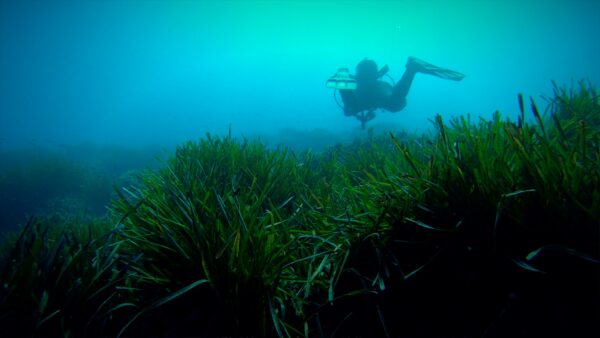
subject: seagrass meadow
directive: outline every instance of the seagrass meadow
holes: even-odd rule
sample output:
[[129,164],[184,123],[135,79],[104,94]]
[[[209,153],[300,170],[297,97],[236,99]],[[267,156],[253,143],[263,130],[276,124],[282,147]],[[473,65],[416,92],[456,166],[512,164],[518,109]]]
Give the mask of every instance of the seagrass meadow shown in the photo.
[[237,336],[319,337],[350,336],[440,337],[596,337],[600,315],[600,97],[593,84],[581,81],[577,87],[554,86],[554,95],[547,99],[547,111],[540,111],[533,99],[517,96],[518,117],[514,122],[497,112],[490,121],[462,116],[444,120],[439,115],[432,121],[437,131],[432,135],[380,134],[346,145],[333,146],[322,152],[295,152],[285,148],[272,149],[259,141],[209,135],[180,145],[161,168],[140,172],[134,184],[115,187],[116,196],[109,205],[110,217],[84,221],[33,216],[23,228],[5,237],[0,250],[0,325],[3,336]]

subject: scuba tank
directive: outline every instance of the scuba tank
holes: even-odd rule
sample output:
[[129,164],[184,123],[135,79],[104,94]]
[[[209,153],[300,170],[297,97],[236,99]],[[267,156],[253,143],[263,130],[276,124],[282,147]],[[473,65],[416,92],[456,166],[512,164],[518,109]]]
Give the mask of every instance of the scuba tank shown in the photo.
[[[338,89],[343,89],[352,90],[356,89],[357,85],[357,81],[349,72],[348,68],[343,67],[338,69],[338,71],[331,77],[327,80],[326,85],[327,88]],[[389,70],[388,64],[386,65],[377,72],[377,77],[378,79],[386,75]]]
[[[339,90],[355,90],[357,87],[357,82],[355,77],[350,74],[348,68],[342,67],[331,77],[326,82],[326,87],[329,88],[334,89],[333,94],[335,101],[340,108],[344,109],[344,108],[337,98],[336,93]],[[372,64],[373,69],[369,69],[372,76],[369,76],[374,80],[376,80],[386,76],[391,78],[388,74],[389,68],[387,64],[385,66],[378,70],[376,64],[372,61],[368,59],[364,59],[359,65],[363,64],[369,66]],[[366,130],[366,123],[376,117],[374,109],[367,109],[369,110],[360,112],[354,115],[361,123],[361,128]],[[392,86],[394,82],[392,79]]]

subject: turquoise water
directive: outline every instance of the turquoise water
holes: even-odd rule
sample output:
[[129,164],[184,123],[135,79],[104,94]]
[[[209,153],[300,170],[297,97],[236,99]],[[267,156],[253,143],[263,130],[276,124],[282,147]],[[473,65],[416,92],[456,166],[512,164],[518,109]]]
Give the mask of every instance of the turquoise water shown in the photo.
[[[0,326],[5,336],[47,335],[74,327],[69,335],[116,335],[129,321],[125,336],[229,335],[257,328],[262,317],[271,336],[276,332],[271,320],[278,317],[311,336],[385,335],[463,337],[538,336],[581,337],[595,331],[598,311],[598,224],[597,115],[554,130],[554,121],[534,129],[495,124],[500,133],[456,134],[449,127],[437,143],[399,133],[396,144],[369,143],[274,165],[261,150],[240,155],[236,144],[216,142],[189,148],[189,164],[179,148],[179,161],[161,176],[148,175],[145,189],[139,177],[142,169],[158,169],[175,154],[172,146],[210,134],[262,137],[272,143],[319,150],[334,143],[373,134],[352,117],[346,117],[325,82],[340,66],[351,69],[366,56],[389,68],[392,79],[399,80],[410,55],[467,75],[460,83],[417,73],[405,109],[398,113],[381,112],[367,125],[382,130],[422,132],[432,128],[430,120],[440,113],[445,122],[455,115],[490,118],[496,110],[516,121],[518,93],[534,98],[541,110],[552,93],[552,80],[562,87],[583,79],[600,86],[600,1],[432,1],[258,1],[76,0],[70,1],[0,1],[0,286]],[[65,225],[83,238],[117,224],[110,236],[96,237],[92,245],[78,243],[78,236],[54,238],[54,230]],[[25,240],[10,250],[12,242],[34,215],[53,228],[48,232],[23,232]],[[215,276],[210,289],[200,285]],[[111,200],[118,210],[110,215]]]
[[543,102],[540,96],[552,94],[551,79],[562,85],[585,78],[600,84],[600,2],[592,1],[248,1],[133,1],[3,2],[0,6],[0,119],[0,148],[35,144],[54,145],[87,142],[133,146],[153,144],[172,145],[202,136],[207,132],[223,134],[230,128],[235,135],[286,134],[291,128],[306,131],[318,129],[343,135],[356,134],[360,124],[355,119],[345,117],[324,83],[339,67],[353,68],[364,57],[371,57],[381,66],[388,64],[392,78],[399,80],[408,56],[416,56],[428,61],[467,74],[462,82],[447,81],[421,74],[417,75],[409,94],[407,107],[398,114],[380,113],[371,125],[388,125],[409,130],[426,130],[436,112],[446,116],[467,114],[488,117],[496,110],[513,117],[517,110],[517,92]]

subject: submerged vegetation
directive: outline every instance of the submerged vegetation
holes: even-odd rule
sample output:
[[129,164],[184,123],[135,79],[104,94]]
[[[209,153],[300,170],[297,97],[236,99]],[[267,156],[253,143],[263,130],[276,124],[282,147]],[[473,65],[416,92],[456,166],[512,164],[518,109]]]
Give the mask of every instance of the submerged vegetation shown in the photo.
[[294,153],[284,148],[270,149],[260,142],[208,136],[198,141],[182,144],[162,168],[140,173],[137,184],[116,189],[116,197],[110,205],[111,218],[83,224],[58,224],[51,219],[31,219],[20,233],[5,241],[0,257],[0,323],[4,329],[21,335],[221,336],[226,335],[279,336],[438,336],[485,337],[537,335],[556,336],[592,336],[598,317],[600,270],[600,101],[593,86],[582,83],[578,89],[556,88],[545,115],[539,111],[534,101],[518,96],[519,114],[515,122],[495,114],[490,121],[458,117],[445,122],[440,115],[435,118],[436,136],[374,135],[367,140],[329,148],[321,153]]
[[84,221],[103,216],[107,213],[107,205],[115,195],[112,188],[113,184],[123,185],[133,181],[133,171],[142,167],[158,167],[155,157],[159,154],[155,148],[136,150],[110,146],[100,147],[85,143],[76,145],[55,145],[49,144],[26,149],[0,151],[0,215],[0,232],[14,229],[18,225],[26,222],[26,215],[49,216],[59,220],[65,218],[69,221],[74,218]]

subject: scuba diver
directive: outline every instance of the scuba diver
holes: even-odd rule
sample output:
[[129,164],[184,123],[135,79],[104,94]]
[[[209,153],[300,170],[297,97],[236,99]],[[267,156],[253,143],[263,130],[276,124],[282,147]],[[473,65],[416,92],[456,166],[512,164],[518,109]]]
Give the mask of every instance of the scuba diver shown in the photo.
[[351,75],[347,68],[339,68],[337,73],[327,80],[326,87],[339,90],[343,103],[342,107],[346,116],[354,116],[361,122],[361,126],[364,130],[366,123],[375,117],[375,110],[380,108],[393,112],[398,112],[406,106],[406,98],[415,75],[420,73],[433,75],[445,79],[459,81],[463,79],[464,75],[458,72],[436,66],[414,57],[409,57],[405,66],[406,70],[399,81],[394,85],[380,79],[386,75],[389,69],[387,65],[378,70],[377,64],[373,60],[366,58],[358,63],[355,75]]

